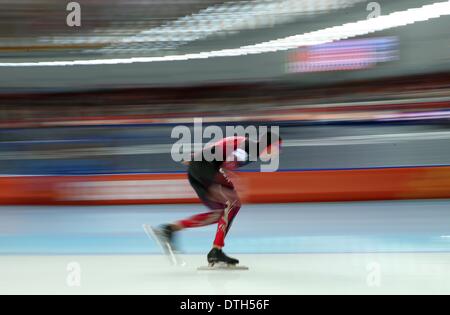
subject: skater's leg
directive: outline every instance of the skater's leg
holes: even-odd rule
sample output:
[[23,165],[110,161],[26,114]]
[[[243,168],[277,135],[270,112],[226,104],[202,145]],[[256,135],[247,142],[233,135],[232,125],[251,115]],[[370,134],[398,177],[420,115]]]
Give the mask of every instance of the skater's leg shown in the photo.
[[[188,180],[200,199],[211,211],[206,213],[195,215],[189,218],[169,224],[164,224],[157,228],[144,225],[144,229],[160,243],[166,252],[172,253],[176,247],[175,236],[176,232],[186,228],[191,228],[205,226],[211,224],[217,223],[221,217],[223,212],[226,207],[224,203],[218,202],[211,196],[209,190],[210,186],[214,184],[213,180],[216,172],[215,170],[208,166],[206,168],[206,178],[202,172],[198,173],[199,169],[194,173],[191,169],[188,173]],[[190,163],[191,166],[196,164]],[[201,171],[204,168],[200,168]]]
[[239,264],[239,260],[227,256],[221,249],[225,246],[224,241],[234,219],[240,210],[241,204],[238,198],[233,201],[229,202],[227,207],[224,211],[222,216],[219,220],[218,227],[215,238],[213,248],[208,254],[207,257],[208,262],[211,267],[218,263],[224,263],[228,265],[235,265]]
[[205,226],[217,223],[221,217],[223,211],[224,210],[220,209],[218,210],[200,214],[192,216],[192,217],[179,221],[178,222],[174,224],[176,230],[179,230],[187,228],[192,228]]
[[233,201],[230,201],[224,211],[218,222],[218,226],[214,242],[214,247],[220,249],[224,247],[224,242],[227,235],[229,231],[234,219],[238,213],[241,207],[241,204],[238,198]]
[[170,225],[173,231],[178,231],[187,228],[203,227],[208,225],[217,223],[221,217],[223,212],[226,207],[224,197],[220,194],[216,194],[214,189],[211,187],[218,186],[214,184],[210,184],[208,180],[205,180],[206,184],[199,180],[198,178],[189,173],[188,178],[191,185],[197,194],[199,198],[206,207],[211,210],[210,212],[199,214],[183,220],[181,220]]
[[213,199],[214,200],[219,200],[219,202],[225,205],[224,212],[223,210],[222,215],[218,221],[218,226],[215,238],[213,247],[217,249],[221,249],[224,245],[224,241],[227,234],[232,224],[234,219],[238,213],[241,207],[241,203],[238,195],[232,182],[227,177],[225,172],[218,172],[215,177],[215,185],[211,185],[209,192]]
[[214,243],[212,250],[208,253],[207,258],[208,262],[211,267],[218,263],[224,263],[228,265],[235,265],[239,264],[239,260],[227,256],[222,250],[224,246],[224,241],[234,219],[240,210],[241,204],[238,198],[233,201],[228,202],[226,207],[218,223],[218,227],[215,238]]
[[[219,227],[216,236],[215,246],[219,247],[219,246],[223,247],[222,243],[230,227],[233,220],[239,211],[241,204],[239,199],[235,190],[228,187],[223,186],[218,190],[213,190],[207,194],[201,195],[201,199],[204,205],[212,211],[206,213],[198,214],[188,218],[176,222],[170,225],[171,231],[179,231],[188,228],[192,228],[201,227],[217,223],[219,223]],[[225,199],[231,200],[226,202]],[[216,193],[220,190],[220,194]]]

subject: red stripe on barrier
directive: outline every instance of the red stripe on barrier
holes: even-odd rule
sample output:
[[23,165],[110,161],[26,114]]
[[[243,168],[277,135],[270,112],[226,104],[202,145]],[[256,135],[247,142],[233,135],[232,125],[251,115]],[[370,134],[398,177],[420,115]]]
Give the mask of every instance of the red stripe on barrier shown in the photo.
[[[450,167],[421,167],[419,168],[402,168],[347,170],[300,171],[269,173],[238,173],[234,180],[244,202],[253,203],[338,201],[440,198],[450,198]],[[142,175],[67,176],[9,177],[0,177],[0,204],[7,205],[45,205],[83,204],[90,205],[192,203],[199,201],[189,185],[185,174],[148,174]]]

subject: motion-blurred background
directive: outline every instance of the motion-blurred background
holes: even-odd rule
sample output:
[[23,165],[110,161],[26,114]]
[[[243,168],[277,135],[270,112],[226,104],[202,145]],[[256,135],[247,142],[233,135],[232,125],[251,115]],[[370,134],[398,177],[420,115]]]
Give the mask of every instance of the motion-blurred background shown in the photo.
[[[67,26],[76,22],[77,5],[66,0],[0,0],[0,256],[0,293],[97,293],[212,294],[387,293],[449,293],[450,215],[450,1],[435,0],[79,0],[81,26]],[[161,254],[157,245],[149,241],[141,228],[143,223],[155,225],[204,211],[187,180],[185,166],[171,159],[172,131],[175,126],[193,127],[194,118],[203,118],[203,125],[279,126],[284,140],[279,171],[262,174],[257,163],[244,168],[235,181],[244,205],[227,240],[227,249],[251,268],[248,273],[198,275],[193,270],[204,261],[204,256],[187,257],[188,266],[182,270],[169,269],[160,256],[121,256],[125,254]],[[189,254],[209,251],[216,226],[182,232],[182,249]],[[74,289],[66,279],[76,265],[83,274],[83,287]]]
[[[57,0],[0,0],[0,173],[2,177],[1,203],[41,203],[91,201],[123,202],[191,200],[189,187],[175,193],[179,180],[184,183],[184,167],[170,158],[172,128],[177,125],[192,125],[194,117],[203,118],[205,124],[234,125],[279,125],[286,140],[279,171],[292,175],[293,184],[273,191],[264,191],[265,200],[249,192],[249,201],[260,202],[276,201],[390,199],[422,197],[444,197],[449,195],[450,135],[449,127],[450,73],[449,2],[417,0],[381,1],[343,0],[262,0],[240,1],[200,0],[79,1],[81,26],[69,27],[67,2]],[[155,173],[159,176],[175,176],[175,182],[167,187],[151,182]],[[348,173],[362,171],[378,170],[373,177]],[[131,174],[140,174],[145,181],[136,186]],[[314,185],[305,177],[319,178]],[[74,179],[71,175],[84,175],[83,179]],[[258,170],[256,164],[246,170]],[[405,172],[402,178],[395,172]],[[94,175],[103,175],[99,181]]]

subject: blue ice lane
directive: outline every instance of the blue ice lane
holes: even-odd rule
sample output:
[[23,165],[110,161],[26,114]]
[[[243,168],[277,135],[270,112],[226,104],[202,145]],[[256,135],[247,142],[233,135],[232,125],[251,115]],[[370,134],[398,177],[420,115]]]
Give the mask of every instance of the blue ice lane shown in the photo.
[[[227,240],[227,251],[234,253],[323,253],[364,252],[450,252],[450,200],[428,200],[420,201],[365,202],[245,205],[236,219]],[[156,206],[78,207],[0,207],[0,254],[153,254],[160,253],[159,249],[144,233],[141,227],[143,223],[158,224],[177,220],[205,210],[202,205],[160,205]],[[178,238],[180,246],[186,253],[203,253],[210,248],[216,227],[210,226],[205,228],[192,229],[181,232]]]

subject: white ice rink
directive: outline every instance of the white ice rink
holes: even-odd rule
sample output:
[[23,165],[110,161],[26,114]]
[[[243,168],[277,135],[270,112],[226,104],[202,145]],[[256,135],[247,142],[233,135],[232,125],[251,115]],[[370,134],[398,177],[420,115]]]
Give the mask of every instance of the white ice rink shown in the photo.
[[450,294],[450,202],[446,200],[414,201],[261,205],[245,205],[231,230],[227,244],[227,252],[249,267],[250,271],[196,271],[197,266],[205,265],[205,254],[209,249],[215,227],[184,231],[180,239],[182,248],[187,254],[181,255],[188,265],[182,267],[173,267],[141,230],[142,223],[158,224],[204,210],[199,205],[106,207],[0,207],[0,294],[269,294]]
[[[322,254],[240,255],[241,261],[250,267],[250,271],[197,271],[196,267],[204,264],[204,257],[197,255],[184,256],[188,266],[182,267],[169,266],[165,258],[160,256],[26,256],[2,257],[0,263],[0,294],[176,294],[198,295],[233,294],[361,294],[450,294],[450,254],[406,254]],[[67,266],[73,268],[68,271]]]

